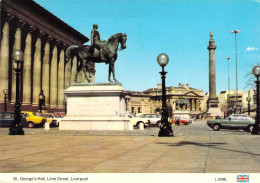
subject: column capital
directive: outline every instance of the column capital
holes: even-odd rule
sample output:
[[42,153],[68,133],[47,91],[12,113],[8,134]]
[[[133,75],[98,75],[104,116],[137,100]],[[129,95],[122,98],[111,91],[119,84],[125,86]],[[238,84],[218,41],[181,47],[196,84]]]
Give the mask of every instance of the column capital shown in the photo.
[[56,39],[55,38],[54,43],[57,47],[61,48],[61,41]]
[[49,42],[51,42],[54,38],[52,36],[48,35],[47,40]]
[[14,18],[14,14],[13,16],[12,14],[7,12],[6,15],[5,19],[7,22],[11,22]]
[[41,31],[40,29],[37,33],[37,37],[42,38],[45,34],[45,32]]
[[69,45],[64,43],[62,43],[61,47],[65,50],[66,50]]
[[28,28],[28,30],[31,34],[32,33],[37,29],[32,25],[31,24]]
[[17,23],[17,26],[20,28],[24,28],[26,24],[23,20],[19,19]]

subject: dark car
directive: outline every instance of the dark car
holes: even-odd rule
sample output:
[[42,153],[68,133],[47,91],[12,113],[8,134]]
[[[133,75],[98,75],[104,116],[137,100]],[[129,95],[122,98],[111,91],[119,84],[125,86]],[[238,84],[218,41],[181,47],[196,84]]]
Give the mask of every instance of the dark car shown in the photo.
[[[0,127],[10,127],[12,122],[14,121],[14,112],[0,112]],[[21,114],[21,122],[23,126],[26,126],[27,125],[26,120]]]
[[252,117],[247,115],[237,114],[233,114],[224,119],[220,119],[210,120],[207,121],[207,125],[213,129],[213,130],[217,131],[221,129],[243,129],[247,130],[251,132],[253,130],[253,126],[255,122],[255,119]]

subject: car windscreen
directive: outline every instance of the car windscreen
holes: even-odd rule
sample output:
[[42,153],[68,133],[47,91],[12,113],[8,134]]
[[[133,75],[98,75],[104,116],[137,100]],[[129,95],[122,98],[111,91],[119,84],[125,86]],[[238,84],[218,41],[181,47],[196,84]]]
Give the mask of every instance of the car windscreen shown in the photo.
[[36,116],[40,116],[40,114],[35,112],[33,114]]
[[248,118],[254,121],[256,119],[254,117],[248,116]]

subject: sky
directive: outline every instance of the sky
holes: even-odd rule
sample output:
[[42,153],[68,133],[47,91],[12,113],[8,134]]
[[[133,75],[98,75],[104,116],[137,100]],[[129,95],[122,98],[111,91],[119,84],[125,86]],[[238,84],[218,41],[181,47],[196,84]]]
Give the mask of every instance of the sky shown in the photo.
[[[161,81],[161,77],[159,73],[161,69],[156,60],[157,56],[161,53],[166,53],[169,57],[169,62],[165,69],[168,72],[166,76],[166,86],[178,86],[178,82],[184,84],[189,83],[191,87],[203,90],[204,93],[209,91],[209,54],[207,48],[210,38],[209,33],[213,30],[213,38],[217,47],[215,51],[216,57],[216,89],[218,94],[221,90],[228,90],[228,65],[226,57],[231,57],[230,64],[230,88],[236,90],[236,68],[235,35],[230,32],[235,29],[242,31],[237,36],[237,45],[238,89],[245,91],[251,87],[245,87],[248,79],[246,75],[251,72],[253,65],[260,63],[260,0],[61,0],[34,0],[36,2],[66,23],[84,35],[90,38],[91,31],[94,23],[99,25],[98,29],[102,40],[106,40],[112,35],[120,32],[127,34],[127,48],[119,52],[117,60],[115,64],[115,73],[118,80],[122,85],[124,89],[134,91],[143,91],[150,88],[155,88]],[[107,82],[108,69],[108,65],[99,62],[96,66],[95,82]]]

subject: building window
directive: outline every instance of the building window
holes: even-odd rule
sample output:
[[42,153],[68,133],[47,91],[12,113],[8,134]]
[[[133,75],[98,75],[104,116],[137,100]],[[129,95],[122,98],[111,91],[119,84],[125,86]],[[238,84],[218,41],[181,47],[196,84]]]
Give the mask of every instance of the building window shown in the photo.
[[138,113],[141,113],[141,107],[138,107]]
[[134,113],[134,107],[132,107],[131,110],[132,113]]

